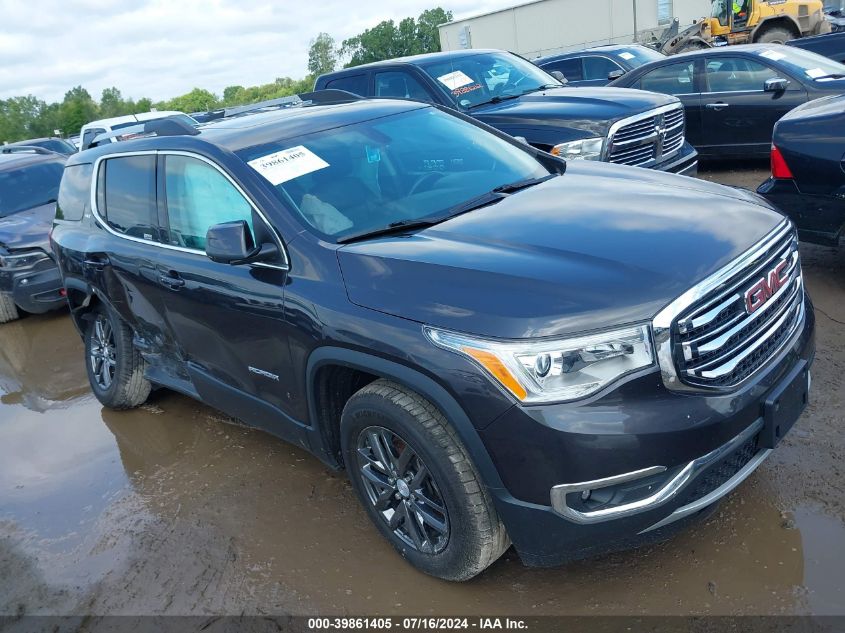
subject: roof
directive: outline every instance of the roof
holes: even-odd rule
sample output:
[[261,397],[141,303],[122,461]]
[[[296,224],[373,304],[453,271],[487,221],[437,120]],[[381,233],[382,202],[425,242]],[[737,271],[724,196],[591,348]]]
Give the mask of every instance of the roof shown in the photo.
[[199,135],[148,137],[108,144],[81,152],[70,157],[68,164],[88,163],[103,155],[126,151],[150,149],[180,149],[198,148],[209,143],[232,152],[259,145],[298,137],[381,117],[431,106],[427,104],[400,100],[378,99],[362,99],[345,103],[285,108],[216,121],[198,128]]
[[610,44],[602,45],[581,49],[565,51],[553,54],[535,58],[531,60],[534,63],[550,61],[579,55],[584,53],[601,52],[612,52],[629,50],[633,48],[645,48],[649,50],[654,50],[641,44],[632,43],[628,44]]
[[397,64],[405,64],[420,65],[445,59],[452,59],[475,56],[481,54],[490,53],[507,54],[507,52],[499,49],[465,49],[467,50],[435,52],[389,59],[351,67],[321,75],[321,77],[333,77],[342,74],[353,74],[358,70]]
[[37,142],[49,141],[54,140],[65,140],[58,137],[41,137],[39,138],[35,138],[9,143],[9,145],[18,146],[25,146]]
[[67,157],[63,155],[55,153],[36,153],[26,153],[0,154],[0,171],[6,171],[34,164],[50,162],[59,162],[64,163]]

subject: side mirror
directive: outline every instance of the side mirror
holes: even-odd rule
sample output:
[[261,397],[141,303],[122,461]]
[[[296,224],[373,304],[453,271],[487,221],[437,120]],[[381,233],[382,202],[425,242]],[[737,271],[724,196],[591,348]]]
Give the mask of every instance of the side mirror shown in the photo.
[[256,246],[251,232],[245,220],[239,220],[212,225],[208,230],[206,237],[206,254],[214,262],[235,265],[249,262],[268,261],[275,260],[279,255],[277,245],[270,243]]
[[625,72],[624,70],[619,69],[610,72],[607,77],[609,81],[613,81],[624,76]]
[[786,91],[789,84],[789,80],[782,78],[772,78],[767,80],[764,84],[764,92],[779,93]]
[[558,70],[554,70],[550,72],[550,75],[556,79],[564,85],[568,85],[568,81],[562,72]]

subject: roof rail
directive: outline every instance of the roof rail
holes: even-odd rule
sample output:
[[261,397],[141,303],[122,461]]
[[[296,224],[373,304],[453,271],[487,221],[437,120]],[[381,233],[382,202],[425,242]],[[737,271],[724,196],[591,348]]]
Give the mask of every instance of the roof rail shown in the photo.
[[308,102],[313,105],[325,105],[330,104],[351,102],[355,101],[366,100],[366,98],[348,91],[337,89],[325,89],[298,95],[303,102]]
[[6,145],[1,147],[0,148],[0,153],[4,154],[21,153],[34,153],[48,155],[56,154],[57,153],[39,146],[13,145]]
[[110,131],[96,136],[90,144],[89,148],[95,147],[104,141],[122,137],[170,136],[195,135],[201,133],[196,128],[174,116],[146,121],[137,125],[129,126]]

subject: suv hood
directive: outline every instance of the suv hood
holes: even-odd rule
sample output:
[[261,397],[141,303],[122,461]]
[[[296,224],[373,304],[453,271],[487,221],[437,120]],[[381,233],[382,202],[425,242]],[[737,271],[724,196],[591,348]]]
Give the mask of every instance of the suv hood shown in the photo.
[[468,113],[483,122],[500,129],[525,131],[529,128],[555,130],[562,128],[582,129],[603,137],[614,122],[656,108],[678,102],[673,96],[632,89],[616,88],[563,87],[530,94],[472,110]]
[[55,203],[49,203],[5,217],[0,219],[0,245],[10,250],[33,247],[39,247],[43,248],[48,245],[50,228],[55,217]]
[[747,192],[665,173],[614,166],[570,162],[566,174],[511,196],[491,206],[455,218],[409,236],[394,236],[340,247],[338,256],[350,301],[357,305],[430,325],[489,337],[516,338],[552,336],[649,320],[669,302],[755,244],[785,219],[762,199]]

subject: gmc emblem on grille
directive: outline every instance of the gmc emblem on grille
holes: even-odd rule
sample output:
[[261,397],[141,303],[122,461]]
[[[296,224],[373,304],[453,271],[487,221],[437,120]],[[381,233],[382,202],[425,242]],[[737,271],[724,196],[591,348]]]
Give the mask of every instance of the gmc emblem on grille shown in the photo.
[[762,278],[746,291],[744,296],[747,313],[752,314],[762,307],[778,290],[784,286],[787,281],[787,276],[783,276],[788,264],[785,259],[769,272],[767,276]]

